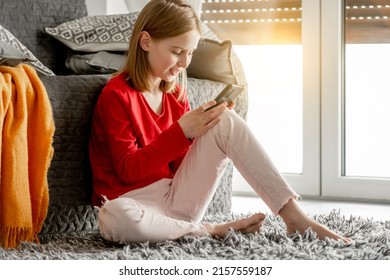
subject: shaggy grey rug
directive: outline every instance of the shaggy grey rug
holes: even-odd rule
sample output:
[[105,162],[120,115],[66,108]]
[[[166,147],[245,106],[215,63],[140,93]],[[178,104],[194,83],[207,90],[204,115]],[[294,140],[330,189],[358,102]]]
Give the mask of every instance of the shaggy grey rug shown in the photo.
[[[283,223],[278,216],[268,215],[264,223],[262,231],[257,234],[244,235],[239,233],[231,232],[223,239],[217,239],[206,236],[197,238],[185,237],[175,241],[169,241],[156,244],[147,244],[149,243],[121,245],[106,241],[96,232],[85,232],[54,236],[42,236],[41,244],[29,243],[22,243],[17,249],[7,250],[0,248],[0,259],[65,259],[88,260],[103,259],[128,260],[132,259],[139,260],[166,260],[213,259],[217,260],[226,259],[249,260],[253,259],[274,260],[288,260],[292,259],[315,260],[390,260],[390,221],[377,221],[353,216],[347,217],[340,215],[339,211],[334,210],[328,214],[318,215],[313,218],[337,232],[353,239],[353,243],[348,245],[331,240],[320,241],[316,238],[314,233],[309,230],[303,235],[297,234],[287,235]],[[207,216],[205,220],[213,222],[229,221],[243,216],[241,215]]]

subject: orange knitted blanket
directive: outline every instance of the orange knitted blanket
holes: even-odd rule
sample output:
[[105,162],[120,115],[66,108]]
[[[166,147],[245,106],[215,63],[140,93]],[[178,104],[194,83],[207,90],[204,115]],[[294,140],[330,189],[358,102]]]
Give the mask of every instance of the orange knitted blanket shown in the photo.
[[38,234],[41,230],[47,213],[49,200],[48,191],[47,173],[53,154],[52,142],[55,129],[51,106],[45,87],[39,78],[34,68],[27,65],[21,64],[16,67],[0,66],[0,169],[0,246],[7,248],[15,248],[21,241],[38,242]]

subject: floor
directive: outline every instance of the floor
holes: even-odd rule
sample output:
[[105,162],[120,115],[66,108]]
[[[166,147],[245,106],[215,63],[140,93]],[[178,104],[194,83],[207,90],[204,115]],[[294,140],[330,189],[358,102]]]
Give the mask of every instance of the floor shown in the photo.
[[[340,201],[320,200],[304,198],[298,201],[303,210],[310,215],[323,214],[329,213],[332,209],[336,209],[340,210],[341,215],[348,217],[351,215],[372,218],[375,220],[390,220],[390,204],[370,203],[346,202]],[[261,211],[262,212],[270,212],[268,208],[259,198],[248,196],[240,196],[234,195],[232,201],[232,212],[237,214],[241,213],[245,214],[250,212],[252,213]]]

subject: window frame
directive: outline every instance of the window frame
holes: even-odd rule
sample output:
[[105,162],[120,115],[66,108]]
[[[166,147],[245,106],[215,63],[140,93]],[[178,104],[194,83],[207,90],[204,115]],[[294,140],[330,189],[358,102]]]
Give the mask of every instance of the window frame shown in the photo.
[[390,201],[390,179],[369,177],[347,177],[343,175],[344,165],[344,112],[343,108],[344,104],[344,22],[344,0],[328,0],[321,3],[321,22],[322,30],[321,35],[322,63],[321,70],[322,112],[321,116],[322,168],[322,181],[321,183],[322,195],[326,197],[350,199],[362,201]]
[[[320,16],[320,0],[302,0],[302,43],[303,49],[302,53],[303,57],[303,82],[302,86],[303,90],[302,97],[303,95],[303,141],[302,174],[288,174],[284,173],[283,175],[287,182],[302,196],[313,196],[317,197],[321,195],[320,183],[321,173],[321,165],[320,158],[321,154],[320,139],[320,111],[321,101],[320,90],[321,92],[320,83],[321,79],[320,64],[321,57],[320,52],[320,33],[321,27]],[[233,193],[239,195],[250,195],[255,193],[236,170],[235,170],[233,177]]]

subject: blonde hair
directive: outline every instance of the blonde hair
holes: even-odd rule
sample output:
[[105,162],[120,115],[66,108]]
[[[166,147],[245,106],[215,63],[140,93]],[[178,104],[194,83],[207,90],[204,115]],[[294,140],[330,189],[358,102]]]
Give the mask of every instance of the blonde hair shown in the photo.
[[[200,21],[192,7],[184,0],[150,0],[140,13],[134,26],[130,40],[127,58],[125,64],[119,73],[126,73],[130,82],[135,89],[142,92],[150,90],[150,84],[149,77],[150,67],[147,53],[140,47],[139,40],[141,32],[144,31],[148,32],[151,37],[156,40],[178,36],[192,30],[198,30],[201,35],[201,25]],[[181,87],[181,91],[179,95],[180,100],[186,88],[187,80],[186,73],[184,70],[179,74],[178,81],[167,82],[162,80],[159,88],[164,92],[171,93],[175,91],[178,82]]]

